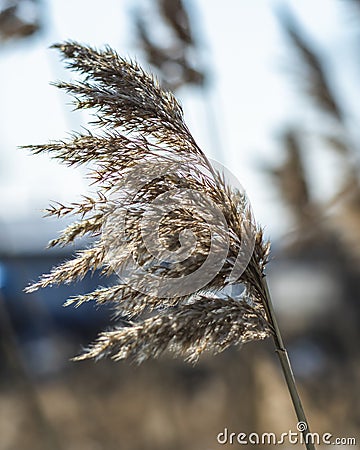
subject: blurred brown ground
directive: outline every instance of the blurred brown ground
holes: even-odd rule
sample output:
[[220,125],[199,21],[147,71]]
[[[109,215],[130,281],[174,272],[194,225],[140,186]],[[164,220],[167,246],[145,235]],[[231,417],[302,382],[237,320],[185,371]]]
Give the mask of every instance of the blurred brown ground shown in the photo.
[[[240,352],[232,350],[216,357],[205,357],[195,368],[182,362],[165,358],[159,361],[148,361],[140,367],[123,363],[114,363],[110,361],[75,363],[61,376],[34,384],[34,389],[44,416],[61,449],[74,450],[150,450],[169,449],[180,450],[230,448],[240,448],[240,445],[221,445],[216,442],[217,435],[227,427],[230,433],[272,432],[280,434],[289,430],[296,431],[296,421],[280,371],[270,344],[248,344]],[[326,408],[319,400],[319,394],[325,394],[323,380],[319,379],[310,384],[298,383],[314,431],[321,433],[329,432],[336,436],[347,437],[356,436],[356,424],[359,420],[359,404],[353,405],[354,386],[345,386],[338,381],[333,384],[332,394],[326,397]],[[0,387],[0,450],[50,450],[42,429],[21,387],[7,380]],[[357,361],[353,366],[360,382],[360,367]],[[295,449],[302,446],[288,446]],[[312,395],[315,389],[317,396]]]

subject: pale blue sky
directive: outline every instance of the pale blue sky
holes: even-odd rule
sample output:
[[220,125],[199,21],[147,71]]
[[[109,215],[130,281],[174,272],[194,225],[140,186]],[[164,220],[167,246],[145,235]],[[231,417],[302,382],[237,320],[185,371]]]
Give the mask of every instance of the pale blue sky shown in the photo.
[[[276,199],[276,193],[258,169],[262,161],[277,162],[281,158],[274,138],[284,124],[300,121],[308,125],[316,119],[307,103],[297,95],[296,83],[289,73],[296,62],[284,40],[273,11],[274,7],[282,3],[292,7],[316,43],[320,51],[329,52],[329,65],[334,74],[334,83],[342,86],[341,96],[344,101],[358,94],[354,82],[360,75],[360,65],[353,64],[352,46],[359,30],[349,7],[345,7],[345,0],[223,0],[187,0],[190,5],[194,3],[199,32],[206,47],[203,51],[204,60],[212,67],[215,75],[212,99],[222,140],[222,153],[215,149],[208,128],[202,95],[193,90],[179,92],[189,127],[207,154],[225,164],[236,175],[247,191],[259,222],[266,226],[268,234],[276,237],[287,231],[286,213]],[[47,48],[53,43],[67,39],[77,40],[97,46],[108,44],[115,47],[120,54],[140,59],[127,14],[135,4],[134,0],[107,0],[100,3],[94,0],[79,0],[72,2],[45,0],[49,20],[44,34],[24,44],[13,43],[0,51],[0,134],[0,221],[23,220],[41,217],[40,209],[46,207],[50,200],[73,201],[87,189],[81,170],[62,167],[45,156],[31,157],[15,147],[21,145],[65,138],[70,131],[85,125],[86,115],[80,112],[71,113],[70,98],[49,85],[50,81],[71,76],[63,68],[56,52]],[[348,120],[355,130],[359,112],[354,110]],[[315,166],[320,162],[318,157],[310,163]],[[335,163],[328,160],[329,172]],[[329,181],[324,176],[324,192]]]

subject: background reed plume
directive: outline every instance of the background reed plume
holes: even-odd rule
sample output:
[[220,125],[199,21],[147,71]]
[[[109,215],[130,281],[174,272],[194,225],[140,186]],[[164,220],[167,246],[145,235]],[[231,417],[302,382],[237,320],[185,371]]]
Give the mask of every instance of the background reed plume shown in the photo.
[[[303,126],[291,127],[282,134],[281,144],[287,156],[282,167],[270,171],[278,186],[281,197],[292,213],[298,229],[293,239],[296,246],[300,247],[326,240],[339,242],[344,251],[357,262],[360,255],[359,238],[360,210],[360,183],[358,157],[358,147],[349,127],[346,108],[332,84],[331,76],[327,66],[327,62],[298,22],[292,11],[284,6],[278,10],[278,18],[287,38],[291,45],[294,55],[301,63],[299,73],[295,73],[299,88],[315,109],[316,114],[324,119],[325,126],[319,128],[315,125],[308,129]],[[311,189],[311,184],[318,185],[319,180],[311,180],[311,172],[304,164],[308,150],[305,139],[310,137],[317,140],[326,151],[336,157],[339,171],[342,176],[333,181],[333,191],[329,197],[323,200],[317,199],[315,193],[318,188]]]
[[202,59],[200,49],[194,35],[194,25],[182,0],[157,0],[154,4],[153,9],[157,11],[157,20],[165,26],[170,31],[165,43],[155,38],[153,23],[153,18],[140,8],[134,11],[134,24],[136,29],[137,43],[144,53],[146,59],[159,76],[163,85],[173,92],[185,85],[191,85],[204,88],[208,80],[209,76],[207,72],[199,63]]

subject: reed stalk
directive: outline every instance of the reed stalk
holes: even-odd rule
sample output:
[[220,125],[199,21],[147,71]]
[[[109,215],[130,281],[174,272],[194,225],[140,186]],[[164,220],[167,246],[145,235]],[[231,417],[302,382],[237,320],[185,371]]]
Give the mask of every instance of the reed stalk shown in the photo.
[[307,450],[315,450],[315,445],[311,442],[309,442],[311,436],[309,435],[310,431],[309,425],[301,400],[296,384],[291,364],[286,347],[285,347],[277,320],[266,278],[264,276],[263,281],[263,285],[266,297],[266,308],[268,319],[272,326],[273,330],[272,338],[275,346],[275,350],[278,356],[282,370],[291,398],[296,415],[299,423],[305,424],[304,429],[301,429],[304,438],[304,442]]

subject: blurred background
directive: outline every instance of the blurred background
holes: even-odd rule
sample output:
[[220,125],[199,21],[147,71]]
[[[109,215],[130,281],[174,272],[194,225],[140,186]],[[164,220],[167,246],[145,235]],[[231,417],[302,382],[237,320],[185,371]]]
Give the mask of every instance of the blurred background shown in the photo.
[[48,47],[67,38],[95,46],[111,45],[122,55],[137,59],[145,68],[155,72],[165,87],[174,91],[184,107],[186,121],[204,152],[230,169],[244,185],[257,218],[272,243],[272,257],[267,269],[272,295],[313,432],[357,438],[357,446],[344,445],[340,448],[360,448],[360,287],[359,276],[360,248],[360,56],[360,2],[356,0],[256,0],[119,0],[62,2],[58,0],[0,0],[0,445],[0,450],[90,450],[215,449],[228,446],[216,443],[216,436],[226,428],[237,433],[296,431],[296,420],[271,342],[251,343],[239,351],[233,348],[216,357],[205,356],[195,368],[181,361],[164,358],[137,366],[109,361],[75,363],[68,361],[110,324],[111,312],[87,304],[77,310],[60,306],[69,296],[88,292],[103,282],[95,275],[75,285],[44,290],[31,295],[22,294],[25,286],[87,244],[84,239],[69,249],[44,250],[48,241],[68,224],[63,220],[42,219],[42,211],[52,200],[73,202],[89,189],[82,169],[65,168],[43,155],[35,157],[17,147],[69,137],[69,133],[87,126],[89,114],[73,110],[69,98],[48,83],[73,76],[65,71],[57,53]]

